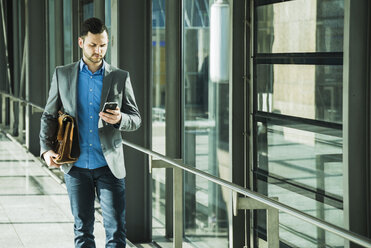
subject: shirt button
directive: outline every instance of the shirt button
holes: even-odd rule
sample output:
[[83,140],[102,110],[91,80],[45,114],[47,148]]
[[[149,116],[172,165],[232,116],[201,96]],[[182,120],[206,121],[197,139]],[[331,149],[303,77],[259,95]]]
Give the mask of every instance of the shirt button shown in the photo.
[[94,116],[90,116],[91,120],[93,117]]
[[89,145],[92,146],[92,144]]
[[90,89],[90,92],[92,92],[92,89]]
[[90,102],[90,105],[92,105],[92,102]]
[[92,130],[90,130],[90,133],[92,133]]
[[92,79],[92,75],[90,78]]

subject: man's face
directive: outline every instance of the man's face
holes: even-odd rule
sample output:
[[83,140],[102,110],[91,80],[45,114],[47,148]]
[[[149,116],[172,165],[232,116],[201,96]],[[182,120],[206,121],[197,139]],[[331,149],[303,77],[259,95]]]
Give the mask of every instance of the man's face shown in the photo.
[[100,63],[104,57],[107,51],[108,38],[107,33],[106,31],[103,32],[99,34],[93,34],[90,32],[84,37],[79,37],[79,40],[78,40],[80,48],[82,48],[83,53],[83,57],[85,61],[85,62]]

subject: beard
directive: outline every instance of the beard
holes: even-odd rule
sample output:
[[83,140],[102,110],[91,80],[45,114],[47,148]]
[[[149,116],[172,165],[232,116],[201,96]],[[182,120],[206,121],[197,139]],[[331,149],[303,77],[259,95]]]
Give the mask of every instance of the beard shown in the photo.
[[86,51],[83,51],[84,55],[90,62],[95,63],[99,63],[103,60],[103,56],[98,54],[94,54],[90,55],[85,52]]

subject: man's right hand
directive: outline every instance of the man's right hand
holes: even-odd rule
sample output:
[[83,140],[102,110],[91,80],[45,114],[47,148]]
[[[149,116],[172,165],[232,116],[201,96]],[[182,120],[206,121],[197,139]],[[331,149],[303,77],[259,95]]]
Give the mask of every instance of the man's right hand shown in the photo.
[[53,158],[55,158],[59,156],[59,155],[52,150],[50,150],[46,152],[43,155],[43,157],[45,161],[50,168],[59,168],[61,165],[56,164],[52,159]]

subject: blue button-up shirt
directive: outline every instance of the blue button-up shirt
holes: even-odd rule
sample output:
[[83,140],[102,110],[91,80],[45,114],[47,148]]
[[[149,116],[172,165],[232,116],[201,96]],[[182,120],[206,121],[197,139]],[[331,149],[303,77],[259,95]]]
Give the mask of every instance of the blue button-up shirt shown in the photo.
[[80,154],[78,161],[74,163],[74,165],[81,168],[94,169],[108,165],[104,157],[98,133],[98,124],[102,89],[104,73],[104,64],[99,70],[94,73],[92,73],[81,58],[78,80],[77,93],[77,105],[78,127],[79,134]]

